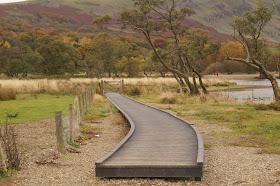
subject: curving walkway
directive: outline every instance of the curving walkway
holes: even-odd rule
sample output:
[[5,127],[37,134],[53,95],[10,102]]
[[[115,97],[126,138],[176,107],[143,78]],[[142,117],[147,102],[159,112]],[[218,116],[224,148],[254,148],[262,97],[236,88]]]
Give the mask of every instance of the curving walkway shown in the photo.
[[131,129],[128,135],[110,152],[103,158],[96,162],[96,176],[99,177],[194,177],[198,180],[200,180],[202,176],[203,158],[203,143],[201,135],[196,127],[184,120],[167,112],[148,106],[117,93],[107,93],[106,96],[122,113],[130,123]]

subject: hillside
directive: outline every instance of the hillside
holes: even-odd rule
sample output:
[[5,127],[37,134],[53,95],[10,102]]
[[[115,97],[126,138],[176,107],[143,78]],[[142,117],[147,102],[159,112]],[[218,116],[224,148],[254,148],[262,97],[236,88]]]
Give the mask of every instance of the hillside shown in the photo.
[[[128,8],[133,6],[133,2],[130,0],[56,0],[29,0],[31,1],[6,5],[0,5],[0,15],[5,16],[13,14],[16,12],[17,14],[26,13],[34,15],[41,15],[51,17],[70,19],[79,24],[91,26],[91,21],[94,17],[106,14],[109,14],[116,19],[123,8]],[[192,16],[191,19],[186,21],[190,26],[203,28],[209,30],[211,37],[216,40],[223,41],[232,40],[231,33],[232,35],[232,30],[229,24],[235,15],[241,15],[246,10],[253,8],[256,4],[256,0],[229,0],[225,1],[219,0],[191,0],[188,5],[196,11],[196,15]],[[272,41],[280,42],[280,23],[279,25],[280,17],[280,4],[276,3],[276,13],[270,25],[265,29],[265,35]],[[120,26],[121,25],[114,20],[110,23],[109,28],[118,34],[129,34],[138,35],[137,33],[131,32],[121,32]]]

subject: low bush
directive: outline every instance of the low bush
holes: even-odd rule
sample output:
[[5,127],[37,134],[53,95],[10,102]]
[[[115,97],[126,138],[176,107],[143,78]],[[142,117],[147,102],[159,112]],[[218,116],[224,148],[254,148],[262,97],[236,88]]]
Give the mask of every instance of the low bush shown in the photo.
[[137,96],[141,95],[141,92],[140,88],[136,87],[132,87],[132,88],[128,90],[128,94],[131,96]]
[[255,107],[256,110],[271,110],[280,111],[280,101],[275,101],[277,102],[272,102],[272,103],[265,105],[267,104],[256,104]]
[[160,102],[164,104],[175,104],[176,103],[176,99],[173,97],[163,97]]
[[269,106],[265,104],[256,104],[255,107],[256,110],[269,110]]
[[268,105],[269,107],[270,108],[276,111],[280,111],[280,101],[275,101],[277,102],[274,102]]
[[16,100],[16,91],[12,89],[5,89],[1,88],[0,91],[0,101]]

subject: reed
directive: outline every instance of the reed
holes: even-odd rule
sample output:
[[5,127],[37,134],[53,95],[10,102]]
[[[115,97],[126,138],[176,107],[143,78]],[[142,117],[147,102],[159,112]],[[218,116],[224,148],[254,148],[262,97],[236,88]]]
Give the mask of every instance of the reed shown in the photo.
[[[83,91],[89,84],[98,83],[101,81],[101,79],[93,78],[71,78],[68,80],[56,80],[42,79],[22,80],[18,79],[0,80],[0,86],[3,89],[10,89],[15,91],[18,93],[27,93],[39,91],[42,92],[67,92],[65,91],[78,92]],[[140,88],[142,92],[159,91],[163,91],[167,92],[170,90],[178,88],[178,82],[173,78],[123,78],[125,85],[130,86],[136,86]],[[205,86],[224,86],[228,85],[228,82],[216,79],[204,79]],[[118,81],[122,79],[118,78],[103,78],[102,80],[107,81]]]

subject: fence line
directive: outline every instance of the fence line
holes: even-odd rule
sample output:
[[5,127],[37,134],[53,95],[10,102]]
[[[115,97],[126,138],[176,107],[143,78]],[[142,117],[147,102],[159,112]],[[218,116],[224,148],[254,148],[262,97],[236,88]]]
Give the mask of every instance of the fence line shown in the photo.
[[69,114],[67,116],[63,117],[63,115],[62,111],[57,111],[55,114],[56,127],[57,149],[60,153],[66,153],[67,150],[66,145],[72,143],[75,137],[76,130],[78,130],[79,126],[84,119],[84,115],[88,110],[93,102],[93,98],[96,92],[96,85],[93,85],[86,89],[86,91],[78,96],[74,96],[74,103],[69,105],[69,108],[66,110],[69,110]]

